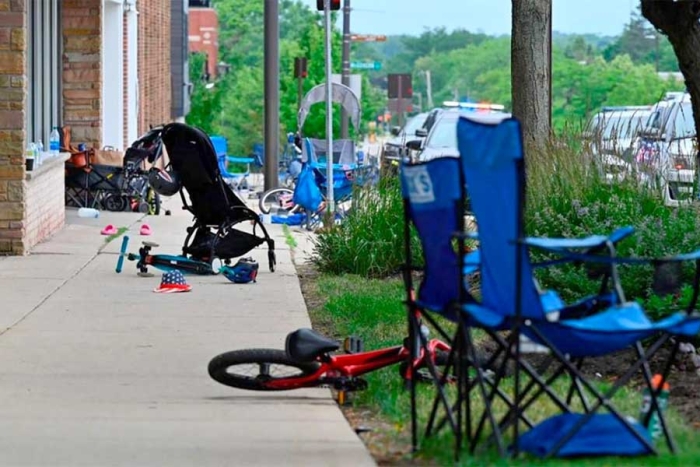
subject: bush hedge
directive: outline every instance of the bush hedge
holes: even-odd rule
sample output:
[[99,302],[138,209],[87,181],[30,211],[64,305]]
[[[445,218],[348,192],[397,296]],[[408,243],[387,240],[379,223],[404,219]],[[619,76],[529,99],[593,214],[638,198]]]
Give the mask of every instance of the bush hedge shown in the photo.
[[[619,256],[657,257],[700,249],[700,223],[695,207],[667,208],[663,203],[658,191],[641,185],[632,178],[611,184],[607,182],[592,159],[581,146],[579,135],[566,135],[553,140],[545,151],[529,152],[526,161],[528,184],[528,195],[526,213],[526,232],[532,236],[561,237],[578,237],[612,232],[615,228],[628,225],[635,227],[637,233],[619,244]],[[346,222],[319,235],[317,239],[315,262],[321,271],[338,274],[347,273],[371,277],[380,277],[397,273],[404,259],[403,226],[403,210],[398,179],[392,178],[383,181],[378,191],[360,194]],[[559,266],[537,272],[541,286],[559,291],[565,300],[571,300],[596,291],[598,282],[590,279],[583,267]],[[649,266],[620,267],[623,285],[629,298],[647,298],[652,283],[653,268]],[[688,279],[692,273],[692,264],[683,268],[684,279]],[[419,244],[414,234],[415,251],[419,252]]]

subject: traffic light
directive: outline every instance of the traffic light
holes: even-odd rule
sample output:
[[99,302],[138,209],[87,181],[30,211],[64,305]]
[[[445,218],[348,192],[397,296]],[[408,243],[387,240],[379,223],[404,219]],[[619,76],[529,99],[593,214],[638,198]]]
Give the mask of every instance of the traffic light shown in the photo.
[[[341,0],[330,0],[330,9],[333,10],[340,10],[341,4]],[[324,11],[324,8],[325,0],[317,0],[317,10],[320,11]]]
[[307,67],[307,57],[296,57],[294,63],[294,78],[305,78],[308,76]]
[[410,98],[413,96],[412,85],[412,78],[411,74],[388,74],[388,96],[390,99],[395,98]]

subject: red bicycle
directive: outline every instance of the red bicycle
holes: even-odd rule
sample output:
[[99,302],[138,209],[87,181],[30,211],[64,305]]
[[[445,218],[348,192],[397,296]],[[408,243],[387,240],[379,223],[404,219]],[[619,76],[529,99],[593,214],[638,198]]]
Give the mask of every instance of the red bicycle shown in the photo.
[[[289,334],[286,339],[286,349],[244,349],[227,352],[213,358],[208,365],[209,376],[221,384],[242,389],[261,391],[279,391],[313,387],[329,387],[337,390],[339,403],[344,403],[346,393],[367,388],[367,382],[359,376],[391,365],[400,364],[400,372],[407,382],[414,379],[411,368],[417,368],[415,380],[432,380],[442,375],[426,374],[425,369],[446,365],[451,348],[445,343],[436,339],[428,341],[427,352],[421,351],[410,366],[410,348],[406,339],[404,345],[364,352],[361,340],[352,336],[345,339],[343,347],[346,354],[333,355],[340,347],[340,343],[310,329],[303,328]],[[428,367],[428,359],[435,364]],[[421,330],[426,336],[427,327]]]

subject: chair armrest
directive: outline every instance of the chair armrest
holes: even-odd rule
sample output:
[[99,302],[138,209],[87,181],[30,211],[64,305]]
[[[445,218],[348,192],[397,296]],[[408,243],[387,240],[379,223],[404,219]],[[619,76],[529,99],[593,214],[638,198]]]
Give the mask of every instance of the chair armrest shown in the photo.
[[227,162],[234,163],[246,164],[255,163],[255,158],[237,157],[229,156],[227,157],[226,158]]
[[463,275],[467,276],[472,274],[480,270],[481,261],[480,256],[480,250],[476,250],[469,253],[464,256],[464,262]]
[[521,240],[520,243],[527,246],[554,252],[559,252],[563,250],[588,249],[593,249],[603,247],[609,242],[614,244],[626,238],[634,233],[634,228],[629,226],[617,229],[608,236],[600,235],[594,235],[583,238],[544,238],[528,237]]
[[453,238],[458,239],[479,240],[478,232],[457,232],[453,234]]

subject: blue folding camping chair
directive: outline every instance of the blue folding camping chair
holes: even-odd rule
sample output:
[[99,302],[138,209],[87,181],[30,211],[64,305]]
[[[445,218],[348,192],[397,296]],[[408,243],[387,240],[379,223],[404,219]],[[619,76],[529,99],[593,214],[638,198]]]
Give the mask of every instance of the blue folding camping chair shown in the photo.
[[[228,143],[226,138],[221,136],[209,136],[216,151],[218,165],[222,176],[227,183],[235,189],[240,189],[244,187],[248,188],[248,178],[250,174],[250,164],[256,163],[257,159],[252,157],[236,157],[228,155]],[[246,169],[244,173],[233,173],[228,171],[229,164],[240,164],[245,165]]]
[[[452,370],[460,383],[459,372],[465,375],[468,367],[478,358],[469,337],[466,317],[461,305],[478,303],[470,293],[467,279],[480,270],[480,250],[470,251],[466,244],[467,235],[461,235],[455,249],[455,234],[465,231],[466,197],[459,159],[453,158],[437,158],[427,162],[402,165],[400,173],[404,210],[404,235],[405,263],[403,268],[411,351],[414,358],[427,344],[427,338],[422,331],[422,319],[429,323],[446,341],[451,342],[452,350],[440,379],[434,378],[437,390],[424,435],[430,436],[446,426],[452,428],[456,438],[455,446],[458,454],[464,434],[469,441],[474,439],[468,393],[477,388],[485,398],[487,389],[509,407],[513,406],[512,399],[481,371],[472,381],[464,381],[457,393],[457,400],[448,404],[444,389]],[[602,295],[585,299],[562,311],[568,315],[589,314],[611,300]],[[412,444],[415,451],[418,444],[415,387],[411,386]],[[483,362],[480,369],[498,370],[497,360],[501,359],[507,345],[503,344],[500,349]],[[416,230],[421,244],[422,266],[413,263],[412,226]],[[459,324],[456,335],[452,337],[438,321],[437,315]],[[560,310],[561,304],[550,295],[543,295],[542,300],[548,310]],[[423,273],[416,295],[413,274],[416,270]],[[632,232],[624,228],[611,239],[616,242]],[[527,374],[537,375],[537,371],[524,363]],[[438,411],[444,409],[444,415],[438,420]],[[524,422],[531,426],[531,422],[521,415]],[[466,403],[466,413],[460,409]],[[463,430],[463,418],[468,429]],[[463,361],[463,365],[456,365],[457,360]]]
[[[506,429],[512,426],[511,452],[514,456],[523,451],[542,457],[559,456],[563,457],[608,455],[627,456],[657,453],[646,426],[652,414],[657,414],[667,445],[672,453],[675,449],[662,412],[658,410],[658,399],[681,340],[695,337],[700,330],[700,319],[694,312],[700,287],[700,250],[689,254],[656,259],[616,257],[615,243],[631,233],[631,229],[622,229],[609,236],[595,235],[580,239],[546,239],[525,237],[523,218],[526,190],[525,163],[520,123],[509,115],[460,116],[457,130],[461,164],[472,207],[479,229],[481,296],[477,303],[462,302],[461,308],[465,315],[466,327],[483,329],[504,348],[507,359],[515,362],[513,402],[506,415],[499,423],[490,409],[493,402],[493,389],[488,392],[484,400],[485,408],[473,439],[472,450],[484,423],[490,424],[501,454],[505,454],[503,437]],[[687,309],[656,322],[649,320],[639,303],[627,301],[620,283],[617,264],[657,264],[678,261],[696,261],[693,299]],[[569,309],[554,291],[541,291],[533,274],[534,267],[547,266],[559,261],[601,263],[607,266],[599,303],[594,296],[589,302],[597,305],[588,313],[568,315]],[[583,400],[587,393],[592,403],[583,403],[583,413],[577,413],[551,389],[554,379],[531,373],[520,347],[520,334],[547,348],[563,370],[554,375],[568,377]],[[587,379],[575,362],[606,355],[631,348],[636,354],[636,361],[607,390],[602,391]],[[631,421],[612,404],[612,397],[640,371],[651,398],[651,409],[642,421]],[[535,395],[547,395],[562,412],[537,424],[524,433],[520,433],[521,413],[538,399],[525,401],[525,393],[536,386]],[[653,386],[648,361],[672,336],[677,337],[661,373],[662,384]],[[555,256],[555,260],[538,265],[530,261],[529,248],[537,248]],[[520,379],[524,370],[534,383],[521,388]],[[497,335],[498,330],[511,330],[506,341]],[[483,369],[477,359],[470,359],[479,375]],[[650,338],[657,339],[645,349],[641,342]],[[503,373],[494,376],[493,386],[497,387]]]

